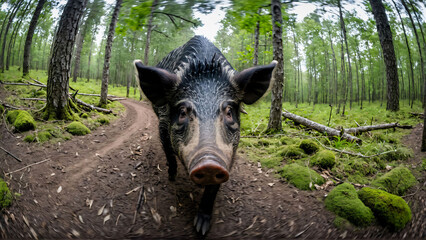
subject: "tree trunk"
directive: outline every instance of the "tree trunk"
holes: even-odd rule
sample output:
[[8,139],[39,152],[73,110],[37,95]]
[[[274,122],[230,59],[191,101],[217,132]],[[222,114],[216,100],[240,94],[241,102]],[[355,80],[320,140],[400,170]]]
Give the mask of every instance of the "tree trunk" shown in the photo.
[[2,74],[4,71],[4,64],[5,66],[4,59],[5,49],[7,41],[7,35],[14,18],[20,7],[23,2],[23,0],[19,0],[14,7],[11,11],[12,11],[11,15],[9,16],[9,20],[6,26],[4,34],[2,48],[0,54],[0,67]]
[[52,118],[57,119],[71,119],[73,118],[69,103],[68,89],[69,87],[69,79],[71,64],[71,60],[72,54],[80,20],[83,14],[84,9],[87,3],[87,0],[69,0],[64,9],[59,23],[57,32],[52,46],[52,50],[48,72],[47,89],[47,102],[44,111],[44,118],[48,119]]
[[[413,31],[415,35],[418,47],[420,59],[421,65],[420,63],[421,69],[421,80],[420,82],[426,83],[426,78],[424,68],[424,62],[422,53],[421,48],[420,42],[415,24],[409,9],[407,5],[406,4],[405,0],[401,0],[401,2],[405,9],[409,17],[410,21],[412,25]],[[425,108],[426,110],[425,98],[426,100],[426,95],[425,93],[424,95],[426,86],[424,83],[423,88],[423,108]]]
[[32,17],[27,34],[25,43],[24,47],[23,68],[23,76],[24,76],[28,75],[29,71],[29,64],[32,41],[32,40],[37,24],[41,11],[46,1],[47,0],[39,0],[39,1]]
[[152,26],[153,19],[153,15],[156,7],[158,3],[158,0],[153,0],[152,7],[151,5],[151,10],[149,18],[147,33],[145,49],[144,60],[144,64],[147,65],[148,65],[149,61],[149,51],[151,38],[151,34],[154,28],[153,24]]
[[[350,57],[348,44],[347,39],[346,29],[344,21],[343,16],[341,5],[341,1],[339,0],[338,1],[339,13],[340,17],[340,21],[342,32],[344,39],[346,50],[347,57],[348,63],[348,72],[347,85],[349,86],[350,96],[350,110],[352,107],[353,92],[352,81],[352,71]],[[345,95],[343,109],[342,115],[346,114],[345,113],[345,105],[347,100],[346,87],[345,90]]]
[[387,88],[387,110],[394,111],[399,111],[399,84],[396,60],[392,38],[392,34],[382,0],[370,0],[370,2],[375,20],[380,41],[382,47],[384,60],[386,68]]
[[80,65],[80,61],[82,48],[84,39],[84,35],[83,30],[81,27],[80,30],[77,35],[76,39],[77,43],[76,44],[76,48],[74,58],[74,65],[72,81],[74,82],[78,82],[77,81]]
[[7,50],[6,66],[6,70],[9,70],[10,61],[11,57],[11,52],[14,47],[16,39],[16,37],[18,34],[18,32],[23,21],[26,16],[25,15],[28,9],[31,4],[31,1],[29,1],[26,6],[22,13],[17,26],[15,26],[12,32],[11,37],[9,41],[8,52]]
[[[259,43],[260,27],[260,23],[259,19],[256,23],[255,32],[254,53],[253,60],[253,65],[256,66],[258,65],[258,61]],[[261,11],[260,7],[257,12],[258,15],[260,15],[260,9]]]
[[272,26],[273,24],[273,53],[274,59],[278,61],[276,68],[273,73],[273,79],[274,79],[271,92],[271,102],[270,115],[269,122],[267,127],[268,131],[280,131],[282,128],[282,119],[281,115],[282,109],[282,100],[284,77],[284,67],[283,52],[282,31],[282,27],[283,21],[281,11],[281,2],[278,0],[271,0]]
[[115,29],[118,18],[118,15],[121,7],[122,1],[123,0],[117,0],[111,20],[110,26],[109,27],[107,40],[105,48],[105,54],[103,72],[101,90],[101,95],[100,99],[99,106],[105,106],[107,103],[108,86],[109,72],[110,65],[111,51],[113,41],[114,37]]

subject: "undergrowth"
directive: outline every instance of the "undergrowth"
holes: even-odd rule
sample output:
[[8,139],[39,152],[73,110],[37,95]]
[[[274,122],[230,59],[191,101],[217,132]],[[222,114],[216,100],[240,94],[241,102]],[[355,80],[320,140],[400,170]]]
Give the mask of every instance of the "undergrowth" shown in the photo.
[[[67,127],[72,121],[57,120],[47,121],[42,118],[41,110],[45,105],[45,101],[23,100],[23,98],[37,98],[46,99],[46,88],[30,86],[3,85],[6,91],[4,102],[16,107],[25,108],[29,114],[33,117],[36,122],[34,130],[21,132],[23,141],[34,143],[40,143],[49,142],[54,143],[72,139],[72,134],[67,131]],[[125,110],[124,106],[117,101],[109,102],[106,107],[111,110],[116,114],[106,114],[93,110],[85,109],[78,105],[79,111],[75,111],[76,119],[84,125],[91,131],[102,125],[108,124],[118,118],[120,112]],[[29,77],[22,78],[22,72],[15,67],[9,68],[11,69],[0,75],[0,81],[6,82],[27,83],[25,82],[37,83],[30,78],[33,78],[47,85],[47,72],[42,70],[36,71],[34,70],[30,71]],[[101,87],[101,81],[93,79],[88,80],[79,78],[76,83],[70,82],[71,87],[80,93],[99,94]],[[110,85],[107,94],[122,97],[126,97],[126,86],[119,86]],[[96,106],[99,102],[99,97],[76,95],[77,98],[89,104]],[[129,97],[139,100],[139,91],[135,91],[131,88]],[[12,114],[4,113],[5,117],[7,116],[9,122],[17,118]],[[10,125],[7,127],[11,130],[17,127]],[[69,92],[73,94],[76,92],[70,89]],[[10,112],[14,112],[6,108]]]
[[[264,100],[253,105],[243,106],[248,113],[241,115],[241,136],[239,151],[247,156],[250,161],[260,162],[263,167],[272,168],[280,172],[286,164],[297,163],[303,166],[309,166],[318,172],[326,170],[335,177],[347,182],[362,184],[369,184],[379,176],[393,168],[407,165],[406,160],[413,156],[412,150],[404,146],[401,142],[403,136],[409,134],[411,130],[403,129],[391,129],[371,131],[358,136],[363,141],[362,145],[349,142],[338,137],[330,138],[313,130],[309,130],[305,126],[297,125],[289,119],[283,121],[281,134],[268,134],[266,130],[268,122],[270,102]],[[336,108],[333,109],[329,127],[336,128],[344,128],[357,127],[357,123],[362,126],[397,122],[402,125],[409,125],[416,126],[422,120],[411,116],[410,112],[423,112],[420,103],[415,104],[412,110],[406,102],[401,101],[399,113],[386,111],[384,103],[382,107],[380,102],[365,103],[362,111],[356,103],[352,109],[346,109],[345,117],[336,113]],[[312,105],[306,104],[299,104],[298,108],[289,103],[284,103],[283,108],[290,112],[324,125],[329,122],[330,106],[325,104],[316,104],[314,110]],[[318,163],[319,155],[327,147],[357,153],[367,156],[374,156],[366,158],[335,152],[335,160],[331,159],[323,165]],[[308,142],[312,142],[319,147],[309,146]]]

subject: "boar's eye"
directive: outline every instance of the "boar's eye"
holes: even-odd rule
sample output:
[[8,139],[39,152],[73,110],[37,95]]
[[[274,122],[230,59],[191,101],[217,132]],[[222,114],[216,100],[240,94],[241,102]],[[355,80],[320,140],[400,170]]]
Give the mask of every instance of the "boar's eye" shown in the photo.
[[183,124],[187,121],[188,117],[188,108],[185,106],[181,106],[179,110],[179,117],[178,122],[179,124]]
[[233,121],[232,108],[232,107],[228,105],[225,110],[225,119],[227,123],[233,123],[234,119]]

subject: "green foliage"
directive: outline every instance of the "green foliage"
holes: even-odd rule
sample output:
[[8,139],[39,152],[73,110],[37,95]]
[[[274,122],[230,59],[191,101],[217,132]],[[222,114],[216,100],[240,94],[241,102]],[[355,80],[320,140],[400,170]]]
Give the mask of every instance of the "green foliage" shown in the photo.
[[422,162],[421,169],[424,171],[426,171],[426,158],[424,158],[423,160],[422,158]]
[[322,150],[315,155],[313,159],[312,164],[324,169],[330,169],[334,166],[336,162],[336,158],[334,153],[332,151],[328,150]]
[[359,198],[361,199],[363,203],[371,209],[376,217],[380,223],[390,228],[391,230],[398,231],[404,228],[404,227],[411,219],[411,211],[409,207],[405,201],[400,197],[386,192],[381,190],[364,187],[358,193]]
[[299,148],[303,149],[305,153],[310,154],[317,152],[320,148],[319,148],[318,144],[316,144],[313,140],[307,139],[303,139],[299,146]]
[[66,130],[73,135],[85,135],[91,132],[85,125],[80,122],[75,121],[71,123],[66,127]]
[[403,161],[413,156],[413,150],[405,147],[399,147],[396,151],[385,154],[381,156],[384,159],[388,161]]
[[13,201],[12,195],[5,181],[1,178],[0,179],[0,210],[2,210],[8,207],[12,204],[12,199]]
[[86,119],[90,116],[86,113],[82,113],[80,117]]
[[281,171],[281,176],[285,178],[289,182],[298,188],[302,190],[310,190],[314,189],[314,184],[322,185],[325,181],[324,178],[317,173],[313,170],[308,168],[308,167],[301,166],[296,163],[292,163],[294,164],[289,164],[284,166]]
[[378,178],[372,182],[371,186],[381,189],[393,194],[401,196],[405,194],[408,189],[416,184],[416,179],[408,168],[402,167],[398,167],[393,169],[389,172]]
[[358,197],[356,190],[351,184],[347,183],[343,183],[335,187],[328,195],[325,200],[325,207],[339,216],[348,220],[353,224],[357,226],[366,226],[370,225],[374,218],[373,214],[370,208],[366,207],[363,203]]

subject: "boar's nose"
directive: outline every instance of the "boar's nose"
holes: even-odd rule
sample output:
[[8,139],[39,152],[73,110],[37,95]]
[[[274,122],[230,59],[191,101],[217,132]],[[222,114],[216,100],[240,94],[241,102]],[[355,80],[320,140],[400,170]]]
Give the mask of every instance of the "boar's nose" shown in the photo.
[[199,162],[192,170],[190,174],[190,176],[191,180],[197,184],[204,185],[213,185],[220,184],[227,181],[229,178],[229,174],[227,170],[216,161],[208,158],[206,158]]

